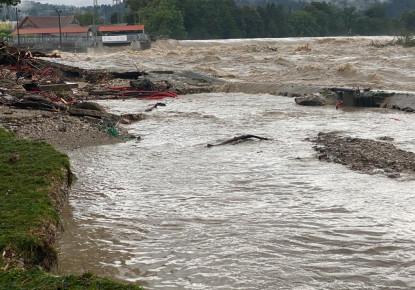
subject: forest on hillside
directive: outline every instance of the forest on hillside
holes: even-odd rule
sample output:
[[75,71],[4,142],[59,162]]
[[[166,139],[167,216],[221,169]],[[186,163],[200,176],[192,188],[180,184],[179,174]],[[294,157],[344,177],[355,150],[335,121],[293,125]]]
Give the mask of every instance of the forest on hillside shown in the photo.
[[[63,15],[74,14],[83,26],[95,24],[114,23],[145,24],[147,32],[157,38],[194,39],[262,38],[295,37],[358,35],[399,35],[403,33],[408,34],[415,32],[415,0],[392,0],[380,3],[373,0],[375,4],[362,11],[353,6],[336,5],[330,2],[311,2],[287,0],[126,0],[120,5],[103,5],[96,7],[82,7],[60,6],[30,2],[24,2],[20,9],[20,15],[56,15],[55,9],[61,9]],[[13,19],[15,10],[8,6],[4,5],[2,11],[3,19],[8,18]]]
[[[388,16],[388,17],[392,17],[399,18],[405,10],[415,10],[415,1],[411,0],[325,0],[325,2],[333,4],[342,8],[353,7],[360,11],[363,11],[375,5],[379,5],[384,7]],[[241,6],[246,5],[265,7],[269,4],[281,5],[286,8],[294,10],[298,10],[303,8],[306,5],[315,1],[311,0],[235,0],[236,3]]]

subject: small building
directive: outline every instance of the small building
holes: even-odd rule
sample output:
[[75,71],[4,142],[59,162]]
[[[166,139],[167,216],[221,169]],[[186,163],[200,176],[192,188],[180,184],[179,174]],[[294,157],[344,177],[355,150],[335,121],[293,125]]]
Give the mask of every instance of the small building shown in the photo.
[[19,46],[23,46],[27,48],[34,49],[41,51],[50,51],[54,49],[60,49],[68,51],[84,51],[90,48],[98,48],[104,45],[131,45],[133,49],[145,49],[150,47],[150,41],[144,30],[144,25],[129,25],[93,26],[81,27],[74,16],[61,16],[61,24],[59,27],[59,17],[47,17],[27,16],[21,21],[16,29],[11,33],[14,35],[13,42]]
[[27,28],[19,29],[18,32],[16,28],[11,34],[16,35],[19,33],[21,35],[29,35],[36,38],[44,39],[53,37],[54,38],[60,38],[61,35],[64,40],[70,38],[81,37],[86,39],[90,39],[93,35],[93,30],[89,27],[82,27],[77,27],[63,27],[62,26],[60,30],[59,27],[42,28]]
[[134,42],[132,41],[146,40],[145,29],[144,25],[112,25],[108,26],[100,26],[98,30],[102,35],[102,44],[126,44]]

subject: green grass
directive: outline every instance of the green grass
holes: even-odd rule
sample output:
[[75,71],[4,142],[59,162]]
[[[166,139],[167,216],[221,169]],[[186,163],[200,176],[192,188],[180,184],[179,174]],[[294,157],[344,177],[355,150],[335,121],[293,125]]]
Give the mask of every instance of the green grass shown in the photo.
[[[29,262],[36,262],[37,251],[41,250],[45,243],[45,236],[35,233],[47,223],[57,223],[59,219],[49,197],[48,188],[51,184],[52,177],[58,178],[64,181],[65,177],[62,172],[62,168],[70,169],[69,160],[67,156],[54,150],[52,146],[44,142],[31,142],[15,138],[9,133],[4,130],[0,130],[0,234],[0,251],[9,247]],[[21,159],[16,163],[10,162],[10,158],[16,155]]]
[[[62,169],[70,170],[70,164],[67,156],[57,151],[50,145],[44,142],[28,141],[16,138],[10,133],[0,128],[0,289],[143,289],[139,286],[125,285],[98,278],[89,273],[79,276],[72,275],[59,277],[48,274],[39,267],[47,258],[56,259],[56,251],[50,243],[50,235],[44,230],[44,226],[50,224],[55,225],[59,222],[59,217],[51,201],[49,194],[53,180],[60,179],[61,183],[70,182]],[[11,162],[10,157],[19,155],[19,161]],[[22,259],[24,263],[24,270],[21,264]]]
[[27,271],[10,271],[4,274],[0,274],[0,289],[31,289],[29,290],[70,289],[99,289],[118,290],[131,289],[138,290],[142,289],[139,285],[126,285],[111,281],[107,279],[98,278],[89,272],[79,276],[74,275],[60,276],[56,276],[46,273],[38,267],[35,267]]

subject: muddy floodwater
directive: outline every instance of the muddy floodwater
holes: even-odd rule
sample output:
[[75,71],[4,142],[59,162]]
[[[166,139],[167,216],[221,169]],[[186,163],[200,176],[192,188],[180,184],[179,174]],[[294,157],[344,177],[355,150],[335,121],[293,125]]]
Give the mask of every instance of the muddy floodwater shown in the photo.
[[[63,213],[64,232],[58,237],[59,273],[81,273],[85,271],[127,282],[144,282],[147,289],[415,289],[415,177],[404,173],[400,179],[392,179],[380,174],[369,175],[351,171],[346,166],[318,161],[313,146],[306,138],[313,138],[320,132],[338,131],[343,135],[374,139],[385,136],[392,137],[392,143],[399,148],[415,152],[414,114],[388,109],[366,108],[300,107],[291,98],[251,92],[198,94],[163,100],[166,105],[147,113],[147,119],[126,127],[130,132],[142,138],[119,144],[77,149],[69,152],[73,170],[79,179],[72,189],[68,206]],[[104,55],[65,55],[62,61],[83,66],[105,66],[131,69],[131,61],[144,68],[183,69],[204,69],[232,81],[246,81],[325,85],[369,86],[373,88],[415,91],[414,49],[393,48],[377,49],[369,46],[371,39],[300,39],[236,41],[184,42],[168,41],[154,45],[151,51],[123,53],[114,52]],[[100,101],[112,113],[132,113],[143,112],[156,102],[150,100]],[[272,140],[251,140],[239,144],[206,148],[207,143],[218,143],[241,134],[255,134]],[[297,48],[307,43],[310,51],[302,51]]]
[[233,82],[243,81],[265,83],[281,84],[339,86],[408,91],[415,91],[415,73],[414,69],[415,57],[415,47],[407,48],[396,46],[389,46],[382,48],[376,48],[372,43],[385,43],[394,39],[392,37],[340,37],[336,38],[296,38],[187,41],[165,40],[153,43],[151,50],[134,52],[129,50],[117,48],[108,49],[108,54],[76,54],[64,53],[63,58],[60,62],[86,68],[98,68],[122,71],[133,71],[137,69],[145,71],[158,70],[198,70]]

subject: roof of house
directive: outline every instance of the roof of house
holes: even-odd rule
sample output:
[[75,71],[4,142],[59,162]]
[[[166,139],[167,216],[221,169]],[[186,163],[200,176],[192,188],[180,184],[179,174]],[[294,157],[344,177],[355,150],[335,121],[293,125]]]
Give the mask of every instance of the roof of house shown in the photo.
[[[57,16],[25,16],[19,23],[19,28],[43,28],[58,27],[59,25],[59,17]],[[68,16],[60,16],[61,26],[62,27],[76,26],[80,26],[79,22],[76,19],[74,15],[70,15]]]
[[100,26],[99,29],[100,32],[110,32],[127,31],[135,31],[144,30],[144,25],[113,25],[111,26]]
[[[27,29],[23,28],[24,29],[19,29],[19,33],[20,35],[29,34],[60,34],[59,27],[53,27],[51,28],[31,28]],[[62,27],[61,29],[61,33],[87,33],[92,28],[88,27]],[[18,30],[14,30],[12,33],[16,35]]]

